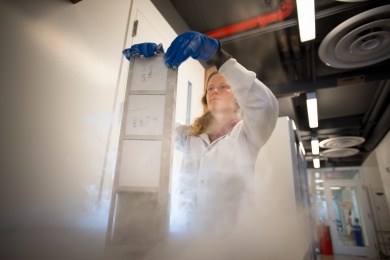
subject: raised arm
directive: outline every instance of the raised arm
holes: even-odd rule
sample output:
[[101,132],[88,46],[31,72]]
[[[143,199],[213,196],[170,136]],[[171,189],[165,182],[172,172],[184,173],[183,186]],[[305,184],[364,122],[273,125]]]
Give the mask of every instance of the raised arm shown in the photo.
[[275,97],[269,89],[261,82],[256,78],[256,74],[248,70],[241,65],[230,55],[223,50],[219,41],[197,32],[187,32],[178,36],[172,43],[165,55],[166,66],[176,68],[189,57],[199,60],[205,60],[208,64],[216,66],[218,70],[227,80],[232,86],[232,90],[240,106],[244,112],[243,124],[244,132],[247,136],[259,150],[269,138],[275,126],[279,111],[278,103]]
[[219,69],[219,71],[227,80],[232,85],[232,90],[241,108],[244,112],[243,121],[243,130],[253,145],[260,149],[269,138],[273,131],[279,114],[279,106],[277,100],[269,88],[257,79],[255,73],[246,69],[233,58],[229,58]]

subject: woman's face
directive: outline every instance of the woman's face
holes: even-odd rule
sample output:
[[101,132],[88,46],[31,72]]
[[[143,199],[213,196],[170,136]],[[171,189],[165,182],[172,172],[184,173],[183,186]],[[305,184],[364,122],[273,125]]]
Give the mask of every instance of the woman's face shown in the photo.
[[232,91],[231,92],[231,87],[222,74],[217,74],[212,76],[208,83],[207,88],[207,92],[206,97],[208,109],[213,113],[234,113],[237,103],[237,101]]

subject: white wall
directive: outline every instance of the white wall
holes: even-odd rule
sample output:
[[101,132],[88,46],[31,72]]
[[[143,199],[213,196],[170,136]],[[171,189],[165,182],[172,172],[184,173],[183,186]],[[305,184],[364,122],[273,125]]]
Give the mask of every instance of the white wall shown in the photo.
[[1,154],[0,209],[0,259],[81,259],[83,254],[88,254],[98,260],[104,245],[109,192],[105,190],[99,208],[97,203],[100,184],[103,174],[110,180],[110,170],[114,161],[112,155],[105,165],[106,148],[111,125],[120,123],[112,119],[125,35],[131,0],[85,0],[74,5],[70,1],[28,0],[1,0],[0,5],[1,56],[0,87]]
[[386,167],[389,167],[389,163],[390,159],[389,154],[390,141],[389,134],[387,135],[375,150],[364,162],[361,168],[365,183],[368,187],[371,206],[372,209],[376,233],[377,243],[379,246],[379,251],[386,252],[385,246],[384,242],[389,235],[390,231],[389,189],[388,184],[390,174],[386,171]]
[[389,131],[380,144],[376,147],[375,152],[378,163],[378,166],[384,189],[387,201],[388,208],[390,209],[390,131]]
[[373,188],[373,189],[378,188],[382,188],[383,190],[383,185],[378,166],[376,154],[377,153],[373,152],[367,158],[364,162],[361,167],[361,171],[363,176],[364,182],[367,186]]
[[192,85],[191,101],[190,122],[194,122],[194,119],[202,115],[203,109],[201,102],[201,99],[203,95],[204,81],[204,69],[199,62],[192,59],[187,59],[179,68],[178,80],[176,112],[176,120],[178,123],[185,124],[186,117],[187,95],[187,85],[189,80]]

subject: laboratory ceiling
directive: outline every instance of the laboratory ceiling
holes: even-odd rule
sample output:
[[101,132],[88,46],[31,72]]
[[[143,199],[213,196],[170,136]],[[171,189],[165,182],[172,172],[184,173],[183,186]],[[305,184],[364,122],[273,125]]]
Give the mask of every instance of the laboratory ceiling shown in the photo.
[[[287,116],[295,121],[296,129],[296,139],[303,144],[309,169],[313,167],[312,158],[320,158],[321,167],[360,166],[380,142],[390,129],[390,4],[388,0],[345,1],[325,0],[315,0],[315,17],[316,39],[306,42],[300,42],[296,4],[294,0],[152,0],[152,2],[172,26],[177,33],[192,30],[208,34],[220,40],[224,49],[248,69],[254,71],[259,79],[271,89],[278,99],[280,107],[280,116]],[[314,92],[317,98],[318,116],[318,128],[309,128],[306,102],[307,94]],[[321,144],[319,155],[313,155],[311,149],[311,139],[317,139]]]

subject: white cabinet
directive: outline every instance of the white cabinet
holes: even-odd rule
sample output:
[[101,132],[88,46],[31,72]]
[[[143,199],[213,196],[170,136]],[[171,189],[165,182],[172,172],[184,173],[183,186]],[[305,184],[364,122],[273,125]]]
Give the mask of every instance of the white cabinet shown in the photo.
[[308,207],[308,199],[306,167],[306,163],[302,154],[298,148],[291,120],[286,117],[279,117],[275,129],[269,140],[261,150],[256,161],[256,176],[255,187],[257,204],[261,206],[262,211],[260,224],[266,234],[262,236],[261,243],[267,243],[267,248],[272,248],[273,252],[272,256],[276,259],[288,259],[293,260],[312,259],[312,253],[310,224],[310,219]]

